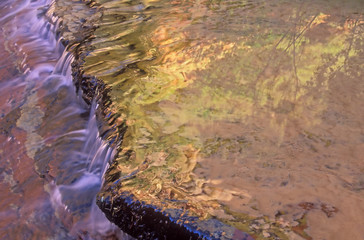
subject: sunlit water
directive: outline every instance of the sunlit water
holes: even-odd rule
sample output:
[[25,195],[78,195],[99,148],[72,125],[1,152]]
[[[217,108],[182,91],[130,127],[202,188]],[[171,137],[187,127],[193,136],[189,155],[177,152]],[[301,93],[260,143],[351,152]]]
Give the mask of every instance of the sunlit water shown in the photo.
[[[364,91],[363,0],[339,1],[292,1],[274,0],[238,1],[96,0],[92,15],[83,15],[81,1],[55,1],[54,9],[63,19],[63,25],[67,27],[63,37],[71,41],[77,37],[78,22],[97,26],[90,45],[85,44],[85,63],[81,66],[86,75],[98,77],[110,87],[111,104],[107,109],[115,119],[114,124],[124,124],[128,127],[114,164],[105,175],[103,194],[109,194],[109,186],[117,187],[113,197],[124,191],[132,192],[138,199],[161,208],[188,209],[189,214],[205,219],[214,218],[247,232],[258,239],[363,239],[364,211]],[[1,194],[7,196],[0,201],[2,237],[13,239],[25,237],[46,238],[120,236],[93,205],[93,199],[102,184],[101,177],[116,153],[99,138],[94,113],[97,103],[90,108],[75,93],[70,74],[70,66],[73,57],[64,50],[55,31],[60,23],[41,10],[47,2],[17,1],[0,2],[1,44],[1,143]]]
[[0,77],[1,112],[0,189],[1,194],[0,211],[0,239],[123,239],[127,237],[119,229],[107,220],[95,203],[95,197],[101,186],[103,175],[115,153],[100,137],[95,115],[95,111],[98,107],[95,101],[91,106],[87,105],[76,90],[72,80],[71,69],[73,55],[64,48],[61,37],[57,32],[61,20],[53,15],[52,7],[55,2],[47,1],[9,1],[1,1],[0,22],[1,26],[0,47],[1,60]]
[[[217,218],[259,238],[325,239],[363,239],[364,173],[364,137],[363,27],[364,1],[264,1],[165,1],[161,0],[149,1],[97,0],[103,13],[84,64],[85,73],[96,76],[111,86],[112,111],[120,114],[119,121],[124,121],[128,127],[116,164],[107,176],[107,186],[118,186],[119,192],[130,191],[139,199],[163,208],[188,208],[190,214],[199,216],[203,219]],[[127,178],[131,172],[135,178]],[[105,194],[110,193],[105,186]]]

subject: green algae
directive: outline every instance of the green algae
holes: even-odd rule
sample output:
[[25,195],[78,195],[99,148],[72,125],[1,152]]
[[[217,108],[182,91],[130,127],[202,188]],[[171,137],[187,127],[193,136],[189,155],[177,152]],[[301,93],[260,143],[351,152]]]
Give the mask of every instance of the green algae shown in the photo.
[[[320,1],[312,6],[283,1],[248,3],[250,2],[218,1],[145,1],[141,3],[132,1],[96,1],[103,14],[94,34],[88,54],[82,67],[85,74],[99,78],[111,89],[109,111],[118,116],[118,122],[128,126],[117,157],[109,172],[120,172],[123,178],[133,173],[133,178],[127,178],[119,183],[119,191],[131,191],[138,199],[162,207],[184,208],[185,203],[171,200],[188,200],[190,214],[205,218],[214,217],[214,211],[231,201],[237,193],[224,192],[215,187],[215,182],[224,182],[224,178],[214,179],[206,172],[197,175],[196,170],[204,171],[213,158],[225,163],[226,168],[234,167],[243,168],[243,161],[235,156],[250,153],[262,168],[275,169],[289,166],[283,160],[277,164],[273,159],[280,155],[268,151],[285,142],[290,124],[299,124],[299,134],[305,134],[309,140],[317,139],[309,148],[317,153],[319,143],[330,149],[334,140],[321,134],[306,134],[312,129],[326,122],[322,116],[331,109],[332,79],[335,74],[352,74],[347,71],[349,60],[359,58],[361,53],[359,42],[362,38],[362,30],[356,27],[362,21],[359,16],[350,14],[356,3],[351,0],[343,11],[349,14],[345,21],[334,9],[340,2],[333,2],[331,7]],[[226,222],[251,233],[251,225],[242,223],[242,217],[232,210],[226,213],[236,219]],[[271,235],[284,240],[287,233],[277,227]],[[254,147],[260,144],[264,146],[259,151]],[[264,239],[261,231],[256,237]],[[325,34],[318,34],[325,29]]]

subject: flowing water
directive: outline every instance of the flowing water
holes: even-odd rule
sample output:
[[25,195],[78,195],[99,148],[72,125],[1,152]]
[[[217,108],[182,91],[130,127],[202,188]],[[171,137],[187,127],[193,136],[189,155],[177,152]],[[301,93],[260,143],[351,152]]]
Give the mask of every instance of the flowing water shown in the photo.
[[119,229],[107,220],[95,203],[95,197],[102,184],[102,176],[116,153],[99,135],[95,112],[98,107],[95,101],[89,106],[76,91],[71,74],[71,65],[74,56],[65,49],[62,38],[57,31],[61,20],[54,16],[52,9],[54,2],[48,1],[9,1],[1,3],[1,71],[1,165],[0,239],[120,239],[127,237]]
[[[0,170],[1,184],[0,217],[1,237],[10,239],[121,238],[128,237],[106,220],[94,203],[95,196],[117,198],[127,192],[137,199],[160,209],[181,209],[202,222],[212,219],[246,232],[257,239],[364,239],[364,83],[363,77],[364,61],[364,2],[360,0],[339,1],[231,0],[192,0],[188,1],[146,0],[142,1],[110,0],[81,1],[71,0],[41,1],[8,0],[0,2],[0,39],[1,131]],[[81,71],[85,80],[72,82],[72,72],[75,79]],[[108,96],[104,99],[92,98],[99,91]],[[103,124],[112,126],[104,135]],[[90,98],[87,94],[87,89],[95,90]],[[211,227],[210,232],[220,231]]]
[[[363,140],[364,114],[363,49],[363,1],[285,1],[281,0],[233,1],[147,1],[97,0],[103,13],[84,64],[85,73],[99,78],[111,87],[112,111],[117,112],[128,127],[117,159],[106,176],[107,182],[101,195],[116,198],[123,192],[131,192],[138,199],[165,209],[188,209],[189,213],[202,219],[216,219],[245,231],[260,239],[312,239],[363,239],[364,210],[363,179],[364,175]],[[115,193],[107,186],[117,187],[119,191]]]

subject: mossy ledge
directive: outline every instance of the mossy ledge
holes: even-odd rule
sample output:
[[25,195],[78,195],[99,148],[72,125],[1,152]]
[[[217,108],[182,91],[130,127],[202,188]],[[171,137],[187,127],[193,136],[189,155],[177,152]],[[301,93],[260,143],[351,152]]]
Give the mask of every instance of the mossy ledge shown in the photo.
[[[138,239],[183,239],[198,240],[209,239],[214,240],[223,239],[246,240],[254,240],[251,236],[233,227],[226,225],[215,219],[201,221],[196,217],[192,217],[185,214],[182,210],[174,209],[167,209],[163,210],[159,209],[154,206],[146,204],[134,198],[132,194],[125,192],[117,195],[111,190],[98,195],[97,200],[97,204],[103,211],[108,219],[117,225],[128,234]],[[218,231],[209,231],[212,229],[218,229]]]
[[[221,239],[254,240],[251,236],[231,226],[227,225],[216,219],[211,219],[202,221],[195,217],[190,216],[180,209],[165,209],[161,210],[154,206],[146,204],[138,200],[131,194],[120,189],[115,190],[119,184],[107,183],[97,196],[97,204],[109,220],[121,228],[121,230],[138,239]],[[103,9],[99,7],[95,1],[91,0],[85,0],[79,3],[84,4],[86,13],[82,13],[77,19],[72,19],[67,21],[64,17],[68,13],[57,7],[57,2],[50,8],[54,7],[52,15],[61,19],[57,35],[61,36],[61,41],[68,51],[72,53],[74,57],[72,65],[72,71],[73,81],[77,90],[88,105],[97,104],[98,106],[95,113],[97,118],[100,135],[110,146],[119,151],[126,130],[126,126],[124,122],[117,122],[118,115],[112,113],[111,104],[111,99],[109,95],[110,89],[104,82],[94,76],[90,76],[85,73],[83,69],[84,60],[87,55],[92,49],[91,42],[93,38],[93,33],[96,29],[93,23],[98,19],[93,15],[97,12],[101,18]],[[73,24],[72,28],[66,25],[69,23]],[[83,18],[88,14],[89,18]]]

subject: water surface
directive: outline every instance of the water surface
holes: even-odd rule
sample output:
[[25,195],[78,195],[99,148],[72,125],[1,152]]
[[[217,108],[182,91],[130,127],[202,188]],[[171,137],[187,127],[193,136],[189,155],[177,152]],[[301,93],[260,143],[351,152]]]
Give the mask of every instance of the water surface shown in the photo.
[[[1,2],[0,19],[0,104],[0,142],[1,146],[0,155],[0,239],[123,239],[124,234],[114,225],[108,221],[95,203],[95,197],[102,184],[102,176],[115,152],[100,136],[95,116],[97,104],[88,105],[77,92],[72,80],[71,67],[74,57],[65,47],[65,42],[59,31],[61,19],[54,14],[54,1],[14,1],[10,0]],[[89,8],[82,3],[77,7]]]
[[[122,234],[101,215],[94,203],[94,197],[103,185],[100,195],[110,193],[110,186],[114,187],[113,197],[125,192],[131,192],[137,199],[161,209],[181,209],[200,220],[215,219],[248,233],[257,239],[362,239],[364,219],[364,106],[363,0],[298,1],[270,0],[243,1],[195,0],[185,1],[149,0],[140,1],[108,0],[83,1],[59,0],[54,2],[9,0],[1,3],[0,21],[1,149],[0,174],[1,180],[0,225],[2,238],[56,239],[73,238],[89,239],[122,238]],[[98,104],[88,105],[76,91],[71,77],[71,62],[74,67],[74,76],[81,72],[93,82],[96,77],[107,85],[103,90],[110,98],[102,108],[111,127],[127,126],[126,133],[109,131],[101,140],[95,114],[99,108]],[[68,50],[79,53],[77,65]],[[115,160],[104,176],[108,161]],[[122,143],[112,141],[124,135]],[[69,46],[65,51],[61,39]],[[118,149],[110,148],[109,142]]]
[[120,193],[124,191],[132,192],[139,199],[163,208],[182,208],[203,219],[215,218],[252,234],[257,238],[324,239],[363,239],[363,179],[364,175],[363,154],[364,145],[363,130],[363,8],[363,1],[153,1],[120,1],[97,1],[103,14],[84,65],[85,73],[100,78],[110,87],[112,103],[109,110],[117,115],[120,123],[125,122],[128,127],[115,164],[107,175],[109,184],[117,184]]

